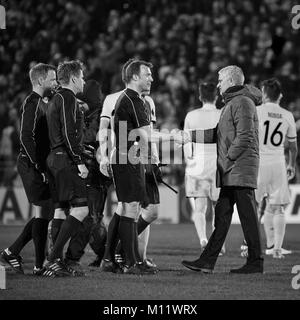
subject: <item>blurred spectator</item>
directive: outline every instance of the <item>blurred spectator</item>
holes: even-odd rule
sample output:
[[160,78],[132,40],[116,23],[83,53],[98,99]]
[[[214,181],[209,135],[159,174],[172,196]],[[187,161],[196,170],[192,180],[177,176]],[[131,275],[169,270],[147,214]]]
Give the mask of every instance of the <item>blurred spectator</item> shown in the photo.
[[[104,95],[123,88],[119,69],[128,58],[137,57],[152,61],[155,66],[153,72],[155,80],[152,94],[157,105],[159,118],[158,126],[181,127],[187,111],[198,101],[194,94],[198,81],[216,81],[216,71],[228,64],[237,64],[242,67],[247,75],[247,81],[258,86],[263,79],[272,76],[277,76],[283,84],[284,98],[282,102],[286,108],[294,105],[295,111],[300,107],[300,40],[299,33],[291,28],[291,11],[294,1],[266,0],[239,1],[229,0],[185,0],[130,0],[126,1],[110,0],[91,0],[81,1],[55,0],[50,2],[45,0],[0,0],[7,10],[7,29],[1,31],[0,46],[1,67],[0,78],[0,134],[7,127],[6,118],[10,109],[19,110],[21,101],[29,90],[26,80],[30,66],[38,61],[57,65],[60,60],[78,58],[86,63],[86,78],[93,78],[101,83]],[[294,116],[299,120],[299,113]]]
[[18,115],[15,109],[11,108],[8,113],[8,120],[7,124],[2,131],[0,143],[0,185],[12,185],[13,181],[17,176],[17,172],[16,167],[17,156],[19,152],[19,122]]

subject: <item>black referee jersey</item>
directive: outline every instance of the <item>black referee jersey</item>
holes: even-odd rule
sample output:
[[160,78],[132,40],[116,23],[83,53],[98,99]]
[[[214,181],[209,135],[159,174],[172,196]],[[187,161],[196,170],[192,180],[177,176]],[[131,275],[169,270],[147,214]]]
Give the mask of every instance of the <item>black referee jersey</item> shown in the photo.
[[20,153],[25,156],[29,159],[31,164],[35,166],[38,164],[44,170],[46,166],[46,159],[49,153],[50,149],[50,143],[48,134],[48,130],[46,116],[46,112],[47,104],[42,101],[42,97],[35,92],[31,92],[26,98],[21,108],[20,140]]
[[[129,134],[133,130],[145,126],[150,125],[150,112],[149,107],[144,100],[140,98],[138,92],[128,88],[121,94],[116,104],[114,118],[114,129],[116,137],[116,148],[119,152],[123,153],[127,153],[133,145],[135,141],[128,141]],[[122,135],[126,132],[121,132],[121,137],[119,130],[121,129],[120,122],[126,123],[127,131],[125,136]],[[120,138],[122,139],[120,142]]]
[[79,128],[76,117],[78,113],[78,103],[75,94],[69,89],[65,88],[61,88],[53,97],[49,103],[49,106],[47,110],[47,119],[49,130],[50,146],[52,151],[53,150],[60,147],[64,148],[72,160],[76,165],[83,164],[82,155],[83,148],[80,141],[81,135],[79,131],[78,133]]

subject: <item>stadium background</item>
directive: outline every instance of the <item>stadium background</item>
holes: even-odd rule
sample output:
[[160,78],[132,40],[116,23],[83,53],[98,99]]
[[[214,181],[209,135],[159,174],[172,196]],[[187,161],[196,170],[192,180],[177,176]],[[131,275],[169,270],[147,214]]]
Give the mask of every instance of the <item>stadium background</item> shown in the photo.
[[[154,81],[151,94],[156,104],[159,129],[182,128],[185,115],[189,111],[199,105],[197,87],[199,81],[216,81],[217,70],[228,64],[237,64],[245,70],[246,82],[259,86],[261,80],[274,76],[278,77],[282,82],[284,94],[282,105],[293,112],[297,122],[298,136],[300,131],[300,43],[299,30],[294,30],[291,25],[293,1],[266,0],[262,1],[198,0],[179,1],[169,0],[147,0],[124,1],[104,0],[68,1],[64,0],[48,1],[27,0],[18,1],[14,0],[6,1],[0,0],[0,4],[6,8],[6,30],[0,30],[0,193],[0,210],[3,210],[3,202],[8,190],[17,190],[22,186],[15,167],[19,146],[19,110],[23,100],[30,90],[28,71],[31,66],[40,61],[57,65],[59,61],[67,59],[81,59],[86,65],[86,79],[94,79],[100,82],[102,86],[103,96],[123,88],[120,73],[122,64],[130,58],[137,57],[151,61],[154,65]],[[184,197],[183,181],[184,175],[184,166],[174,164],[164,168],[165,180],[180,189],[180,199],[175,210],[181,214],[176,221],[187,221],[189,209]],[[28,217],[27,200],[19,193],[15,199],[19,201],[23,217]],[[298,168],[296,178],[291,182],[295,184],[300,182],[299,166],[300,160],[298,155]],[[165,190],[166,197],[171,197],[170,192]],[[218,107],[223,106],[219,100]]]

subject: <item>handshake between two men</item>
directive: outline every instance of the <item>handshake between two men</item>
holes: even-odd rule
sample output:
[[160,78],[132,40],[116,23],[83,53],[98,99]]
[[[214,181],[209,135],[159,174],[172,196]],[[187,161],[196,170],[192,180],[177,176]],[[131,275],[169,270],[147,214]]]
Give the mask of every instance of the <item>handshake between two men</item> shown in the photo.
[[[181,130],[173,130],[173,132],[169,133],[147,128],[141,128],[134,130],[136,131],[134,135],[132,133],[128,135],[128,139],[126,139],[126,142],[123,140],[126,144],[130,145],[129,141],[135,141],[132,146],[133,150],[127,147],[128,158],[130,162],[130,154],[134,153],[134,162],[138,160],[140,162],[145,164],[153,162],[153,157],[149,157],[149,144],[155,144],[159,142],[169,143],[175,143],[175,147],[180,147],[185,144],[192,141],[192,136],[189,131]],[[99,152],[97,157],[100,167],[101,173],[108,177],[111,176],[111,170],[110,166],[117,157],[111,156],[111,160],[107,155],[117,154],[121,150],[125,150],[120,146],[121,138],[119,138],[119,146],[118,150],[107,147],[110,145],[108,137],[110,137],[108,130],[104,132],[99,133],[99,139],[100,145]],[[154,163],[160,162],[158,158]],[[140,137],[137,140],[136,137]]]

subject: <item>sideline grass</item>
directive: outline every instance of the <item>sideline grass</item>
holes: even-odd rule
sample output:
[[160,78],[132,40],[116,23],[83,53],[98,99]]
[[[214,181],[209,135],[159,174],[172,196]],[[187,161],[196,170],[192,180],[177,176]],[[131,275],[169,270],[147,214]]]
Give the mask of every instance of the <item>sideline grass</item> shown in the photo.
[[[164,299],[168,300],[237,299],[287,299],[292,300],[300,298],[300,290],[294,290],[290,284],[294,275],[291,272],[293,265],[300,265],[300,225],[288,225],[284,248],[295,250],[293,254],[288,256],[283,260],[277,260],[265,255],[265,274],[260,275],[232,275],[228,273],[231,268],[240,266],[246,261],[239,256],[240,252],[239,248],[243,238],[240,225],[232,225],[226,243],[227,251],[225,256],[219,258],[215,269],[215,273],[211,275],[205,275],[188,270],[181,265],[181,260],[187,260],[197,258],[199,254],[198,243],[193,224],[186,224],[174,225],[162,224],[152,226],[148,254],[159,266],[160,272],[155,275],[138,276],[130,275],[118,275],[106,273],[101,273],[96,269],[87,268],[88,263],[95,257],[88,246],[82,262],[88,276],[79,278],[62,278],[56,279],[38,278],[31,275],[34,261],[32,244],[28,245],[21,253],[25,263],[25,275],[18,275],[12,272],[7,272],[7,290],[0,290],[0,300],[75,300],[159,300]],[[21,226],[0,226],[0,249],[4,248],[11,244],[22,228]]]

